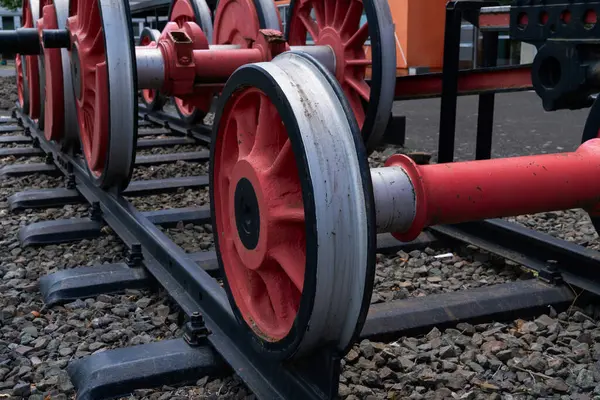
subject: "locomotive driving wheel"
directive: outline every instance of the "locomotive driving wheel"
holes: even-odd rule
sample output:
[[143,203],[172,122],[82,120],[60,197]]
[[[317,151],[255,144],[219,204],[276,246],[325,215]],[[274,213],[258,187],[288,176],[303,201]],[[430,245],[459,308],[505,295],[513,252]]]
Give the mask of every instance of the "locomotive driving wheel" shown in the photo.
[[124,190],[130,181],[135,158],[135,147],[137,140],[137,77],[135,67],[134,43],[128,2],[105,0],[81,0],[70,3],[67,28],[71,36],[69,54],[79,133],[86,163],[91,177],[98,186],[104,189],[118,191]]
[[[76,143],[78,138],[76,115],[71,78],[71,69],[69,63],[68,51],[64,49],[42,47],[43,53],[39,56],[40,61],[42,78],[42,97],[44,101],[44,110],[43,117],[44,133],[47,139],[61,142],[64,148],[68,148]],[[64,29],[68,15],[69,0],[41,0],[40,5],[40,18],[37,22],[38,30],[53,29]]]
[[302,46],[310,44],[330,47],[336,55],[335,75],[343,90],[350,104],[361,130],[363,138],[369,152],[373,151],[379,143],[388,125],[393,103],[396,74],[396,46],[394,25],[387,0],[291,0],[286,31],[286,36],[290,46]]
[[[238,69],[229,80],[222,93],[213,130],[210,192],[215,244],[229,299],[240,324],[248,333],[259,351],[280,360],[306,353],[326,344],[334,344],[339,352],[346,352],[361,330],[370,301],[374,276],[376,235],[373,195],[366,155],[356,123],[342,92],[333,78],[310,56],[289,52],[276,57],[271,63],[249,64]],[[347,246],[347,235],[353,235],[357,246]]]

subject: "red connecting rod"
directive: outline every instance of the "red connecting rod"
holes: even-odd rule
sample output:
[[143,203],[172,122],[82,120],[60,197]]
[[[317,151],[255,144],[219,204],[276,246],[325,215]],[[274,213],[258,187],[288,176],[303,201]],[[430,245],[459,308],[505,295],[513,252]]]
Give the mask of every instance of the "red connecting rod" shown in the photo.
[[407,241],[414,240],[425,227],[440,224],[448,224],[566,209],[581,208],[591,211],[600,204],[600,139],[594,139],[582,144],[575,152],[432,165],[418,166],[408,157],[401,155],[392,156],[386,163],[386,167],[401,167],[410,179],[416,199],[415,218],[407,231],[393,234],[398,240]]

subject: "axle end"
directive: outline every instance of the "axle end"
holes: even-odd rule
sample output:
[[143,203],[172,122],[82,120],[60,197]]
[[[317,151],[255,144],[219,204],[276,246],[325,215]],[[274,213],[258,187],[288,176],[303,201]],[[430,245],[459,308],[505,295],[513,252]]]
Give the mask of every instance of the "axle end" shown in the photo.
[[70,49],[70,38],[69,31],[65,29],[44,29],[43,32],[43,42],[44,48],[63,48]]

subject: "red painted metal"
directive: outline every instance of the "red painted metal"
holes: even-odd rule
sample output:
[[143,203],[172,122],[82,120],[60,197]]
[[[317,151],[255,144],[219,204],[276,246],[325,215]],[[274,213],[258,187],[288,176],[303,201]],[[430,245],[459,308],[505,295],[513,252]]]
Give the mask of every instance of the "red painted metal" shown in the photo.
[[254,0],[220,0],[217,5],[214,22],[213,35],[213,44],[233,44],[238,45],[242,48],[251,48],[257,39],[261,28],[258,13],[254,4]]
[[[151,104],[154,100],[156,97],[158,92],[156,90],[150,89],[145,89],[140,92],[142,92],[142,96],[147,104]],[[152,41],[150,37],[149,36],[145,36],[142,40],[140,44],[142,46],[149,46],[156,47],[156,42]]]
[[498,12],[496,13],[484,13],[480,14],[479,19],[479,25],[480,29],[504,29],[508,30],[510,23],[510,12]]
[[[181,29],[186,22],[192,22],[199,23],[196,18],[192,4],[187,0],[175,0],[172,6],[170,18],[170,22],[175,22]],[[174,97],[175,105],[180,112],[185,117],[192,117],[197,109],[197,105],[193,104],[193,102],[186,98]],[[208,105],[201,109],[206,112],[210,104],[210,98],[208,101]]]
[[20,54],[17,54],[15,60],[16,73],[17,89],[19,103],[23,108],[25,105],[25,98],[24,93],[25,89],[24,84],[23,68],[21,56]]
[[80,62],[80,97],[75,99],[78,124],[83,150],[88,167],[92,174],[98,177],[103,173],[108,149],[109,135],[109,107],[108,76],[103,28],[98,4],[98,0],[81,0],[70,3],[69,17],[67,21],[67,28],[71,34],[71,57],[75,56],[73,48],[76,49]]
[[370,88],[365,79],[367,68],[372,65],[372,61],[367,58],[364,48],[369,35],[367,23],[360,24],[363,11],[363,4],[361,0],[299,0],[294,3],[295,10],[290,13],[288,42],[291,46],[307,44],[307,34],[310,34],[316,45],[328,45],[334,50],[336,61],[336,77],[345,93],[361,129],[365,120],[365,113],[363,102],[370,101]]
[[400,166],[405,170],[412,181],[417,201],[417,210],[415,219],[411,227],[407,232],[395,233],[395,237],[403,241],[413,240],[425,227],[440,224],[449,224],[550,211],[576,208],[591,209],[596,208],[600,202],[600,182],[597,178],[600,168],[600,139],[592,139],[581,145],[576,152],[464,162],[419,166],[409,158],[403,155],[394,155],[386,162],[386,166]]
[[[458,95],[472,95],[490,92],[507,92],[529,90],[533,90],[531,78],[531,70],[529,65],[513,67],[503,67],[460,71],[458,78]],[[427,74],[397,77],[395,91],[395,100],[405,100],[435,97],[440,97],[442,90],[442,73],[431,73]]]
[[[278,341],[289,333],[298,311],[303,288],[306,259],[306,232],[304,210],[299,174],[286,129],[273,103],[259,89],[249,88],[236,93],[224,108],[215,145],[214,179],[214,192],[219,201],[215,206],[216,227],[219,233],[220,251],[227,281],[237,306],[248,325],[267,340]],[[257,196],[260,218],[260,231],[258,243],[254,249],[247,249],[240,239],[237,227],[234,197],[238,182],[244,178],[250,181]]]
[[[41,109],[39,71],[38,57],[29,55],[25,57],[28,85],[28,95],[30,108],[29,109],[29,116],[33,119],[39,119]],[[23,1],[22,19],[24,28],[33,28],[35,27],[29,1]]]
[[[176,104],[179,100],[178,108],[184,116],[188,115],[184,112],[195,113],[191,110],[201,110],[205,112],[209,109],[213,98],[222,89],[222,83],[208,85],[196,84],[196,67],[194,54],[196,50],[208,51],[209,45],[205,35],[199,25],[193,22],[185,22],[181,28],[174,22],[168,22],[164,29],[159,40],[159,46],[163,56],[165,71],[165,79],[160,91],[167,95],[176,96]],[[191,113],[189,118],[193,118]]]
[[236,69],[245,64],[260,62],[264,61],[262,53],[259,49],[235,49],[233,50],[206,50],[194,51],[194,60],[196,68],[196,79],[201,82],[205,77],[208,81],[218,79],[222,81],[226,81]]
[[[60,140],[64,134],[64,94],[62,62],[61,49],[45,49],[43,54],[45,70],[45,94],[44,133],[47,140]],[[53,4],[53,0],[43,0],[40,4],[40,18],[37,23],[41,38],[43,29],[58,29],[58,22],[55,8]]]

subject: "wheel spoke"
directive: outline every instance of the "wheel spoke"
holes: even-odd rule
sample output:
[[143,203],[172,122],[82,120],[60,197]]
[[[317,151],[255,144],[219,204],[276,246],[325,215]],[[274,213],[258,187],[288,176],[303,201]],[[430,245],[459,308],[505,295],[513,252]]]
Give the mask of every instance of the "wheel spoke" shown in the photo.
[[93,54],[101,53],[103,51],[104,43],[104,34],[102,30],[98,30],[92,42],[92,46],[90,48],[90,53]]
[[356,91],[346,83],[342,86],[344,91],[352,109],[353,113],[360,128],[362,129],[365,119],[365,110],[362,98],[358,92]]
[[265,168],[269,168],[279,153],[284,144],[288,140],[282,120],[274,105],[270,102],[266,96],[261,94],[260,99],[260,106],[255,138],[250,157],[262,164]]
[[[85,24],[81,27],[86,34],[97,26],[91,24],[94,22],[99,22],[99,13],[97,0],[93,0],[91,5],[87,7],[82,7],[83,10],[81,18],[79,21],[85,21]],[[93,21],[96,19],[95,16],[97,17],[98,21]],[[94,7],[95,9],[98,12],[94,12]],[[83,3],[82,1],[79,3]],[[78,14],[79,16],[79,9]]]
[[332,27],[333,26],[337,28],[340,27],[343,22],[344,18],[343,10],[346,5],[346,2],[341,0],[336,0],[338,1],[335,1],[334,11],[334,15],[332,23]]
[[372,65],[372,60],[368,59],[364,58],[366,59],[352,59],[346,60],[346,65],[351,66],[368,66]]
[[261,269],[257,271],[258,275],[262,278],[265,287],[274,312],[276,317],[279,321],[278,326],[291,326],[298,310],[300,301],[300,294],[294,284],[284,271],[272,265],[270,268]]
[[369,36],[368,23],[363,24],[354,34],[344,45],[345,48],[362,47],[366,42]]
[[305,216],[304,209],[301,204],[295,206],[283,207],[281,206],[270,210],[270,219],[271,219],[277,222],[302,223],[306,222],[305,221]]
[[[237,138],[237,123],[234,118],[228,121],[223,134],[223,143],[219,147],[222,149],[220,154],[221,164],[215,164],[221,171],[215,171],[215,176],[225,177],[227,185],[229,185],[231,174],[235,165],[239,158],[239,150]],[[226,191],[222,193],[229,193]]]
[[303,288],[306,260],[305,248],[293,247],[284,245],[273,249],[270,253],[271,258],[276,261],[292,282],[297,290],[301,293]]
[[319,28],[315,22],[310,16],[305,14],[300,14],[302,15],[299,15],[301,21],[305,27],[310,36],[316,41],[319,36]]
[[240,159],[247,157],[250,153],[254,145],[257,126],[257,113],[259,109],[257,100],[255,96],[252,96],[254,103],[246,102],[243,112],[241,111],[236,113],[234,117],[237,123],[237,139],[239,147],[239,155]]
[[225,248],[221,253],[226,255],[227,274],[230,280],[240,282],[247,282],[247,285],[235,285],[235,289],[239,291],[240,296],[248,306],[257,310],[271,310],[270,300],[266,292],[263,279],[254,271],[247,269],[235,247],[232,239],[225,239],[221,246]]
[[370,97],[370,88],[368,84],[363,80],[359,80],[355,78],[351,77],[350,77],[346,79],[346,83],[364,99],[364,100],[369,101]]
[[325,21],[327,26],[332,26],[334,21],[333,22],[335,10],[335,3],[338,1],[328,0],[323,0],[325,12]]
[[[319,27],[326,26],[326,23],[325,12],[324,12],[322,0],[313,0],[312,2],[315,13],[316,22]],[[308,11],[309,17],[310,15],[310,9],[309,7]]]
[[343,35],[347,32],[354,32],[359,25],[362,14],[363,8],[362,2],[355,0],[351,1],[350,5],[347,9],[345,17],[340,29]]
[[270,168],[266,172],[266,174],[271,175],[278,175],[282,173],[286,172],[287,168],[291,167],[295,167],[295,161],[292,148],[291,143],[288,138],[287,140],[281,149]]

